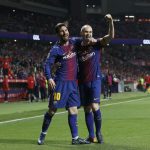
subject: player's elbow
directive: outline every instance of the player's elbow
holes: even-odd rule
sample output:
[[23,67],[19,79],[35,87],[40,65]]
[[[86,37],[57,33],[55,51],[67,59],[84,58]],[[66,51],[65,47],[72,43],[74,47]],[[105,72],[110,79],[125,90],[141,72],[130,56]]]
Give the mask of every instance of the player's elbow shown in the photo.
[[112,38],[113,40],[115,35],[114,32],[110,33],[109,35],[110,41]]
[[112,36],[111,38],[114,39],[115,35],[113,31]]

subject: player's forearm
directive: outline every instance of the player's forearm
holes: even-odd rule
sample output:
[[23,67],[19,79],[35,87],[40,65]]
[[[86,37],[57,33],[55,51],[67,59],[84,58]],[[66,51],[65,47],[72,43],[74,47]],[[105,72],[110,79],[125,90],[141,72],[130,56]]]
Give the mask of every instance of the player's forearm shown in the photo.
[[114,25],[113,20],[110,20],[109,23],[109,28],[108,35],[110,39],[110,40],[114,38]]
[[48,60],[46,60],[44,67],[44,72],[47,80],[50,80],[48,79],[52,78],[51,73],[51,66]]
[[52,78],[50,70],[46,69],[44,71],[47,81],[48,80]]
[[44,72],[47,80],[51,79],[52,77],[52,67],[55,61],[55,57],[54,56],[56,51],[52,51],[52,49],[48,54],[47,58],[44,65]]
[[109,23],[109,27],[108,34],[105,36],[103,38],[107,45],[114,37],[114,27],[113,20],[110,20]]
[[109,25],[108,34],[104,36],[101,40],[101,43],[104,45],[108,44],[114,37],[114,25],[112,17],[110,14],[106,15],[105,17],[109,23]]

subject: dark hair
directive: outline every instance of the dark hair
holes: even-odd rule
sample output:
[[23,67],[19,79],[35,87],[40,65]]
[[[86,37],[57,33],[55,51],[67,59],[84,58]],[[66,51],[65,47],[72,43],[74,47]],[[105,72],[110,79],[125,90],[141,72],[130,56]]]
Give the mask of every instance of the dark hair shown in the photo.
[[59,23],[57,24],[56,24],[55,28],[55,32],[58,33],[61,27],[64,26],[67,28],[68,28],[68,25],[65,23]]

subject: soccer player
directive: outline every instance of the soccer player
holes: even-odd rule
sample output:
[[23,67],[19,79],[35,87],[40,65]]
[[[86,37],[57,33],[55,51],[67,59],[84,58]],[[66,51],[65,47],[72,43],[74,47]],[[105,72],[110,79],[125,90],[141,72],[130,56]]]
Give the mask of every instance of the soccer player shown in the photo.
[[41,99],[43,102],[46,98],[46,79],[43,73],[43,71],[40,71],[38,79],[39,83],[40,91],[41,97]]
[[[81,103],[84,107],[85,115],[85,119],[87,127],[89,134],[88,140],[92,142],[95,142],[97,136],[97,139],[98,143],[102,144],[103,143],[103,139],[101,131],[101,121],[102,121],[101,117],[100,104],[101,82],[101,74],[99,62],[100,60],[100,51],[101,47],[102,47],[109,43],[112,38],[114,38],[114,28],[112,16],[108,13],[105,17],[106,19],[109,23],[109,29],[108,34],[101,38],[96,39],[95,40],[92,35],[93,33],[92,27],[89,25],[84,25],[81,29],[82,42],[79,42],[77,46],[78,52],[79,72],[79,84],[81,99]],[[96,137],[95,137],[94,128],[94,124],[95,122],[96,131]],[[87,43],[87,39],[94,39],[92,41]]]
[[150,75],[149,74],[145,74],[147,75],[144,77],[145,86],[146,84],[145,92],[148,91],[148,90],[150,86]]
[[27,78],[27,84],[28,94],[28,98],[29,102],[32,102],[34,98],[35,100],[36,98],[34,94],[35,82],[35,80],[33,74],[35,73],[31,72],[30,72]]
[[3,73],[4,77],[5,75],[9,76],[9,72],[11,72],[10,62],[11,63],[12,62],[12,58],[11,58],[6,55],[4,58],[1,58],[0,56],[0,62],[2,62]]
[[104,99],[109,99],[107,100],[111,99],[112,91],[113,77],[109,70],[107,70],[107,72],[104,82]]
[[[59,40],[51,49],[48,55],[47,59],[45,63],[45,74],[48,81],[48,83],[52,91],[51,96],[50,94],[49,108],[48,112],[45,113],[42,127],[42,131],[38,140],[38,144],[40,145],[44,144],[44,140],[48,129],[54,115],[58,108],[66,107],[68,111],[68,123],[71,131],[72,139],[72,144],[89,144],[90,142],[78,137],[77,113],[78,113],[77,107],[81,105],[80,104],[79,95],[76,81],[77,79],[77,63],[76,52],[74,46],[74,45],[76,41],[77,40],[69,39],[69,32],[66,24],[64,23],[60,23],[56,25],[55,30],[59,38]],[[55,63],[59,63],[60,65],[58,69],[56,71],[55,79],[52,78],[51,66]]]
[[8,75],[5,75],[2,83],[2,87],[4,92],[5,97],[4,95],[4,102],[8,102],[8,96],[10,88],[9,86],[9,82]]

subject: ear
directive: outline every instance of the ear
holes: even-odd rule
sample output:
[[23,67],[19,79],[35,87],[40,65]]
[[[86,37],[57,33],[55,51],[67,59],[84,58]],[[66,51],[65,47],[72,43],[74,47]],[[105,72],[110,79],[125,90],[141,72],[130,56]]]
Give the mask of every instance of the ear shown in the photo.
[[80,31],[80,35],[82,36],[82,31]]
[[84,30],[80,30],[80,35],[83,36],[84,34]]

